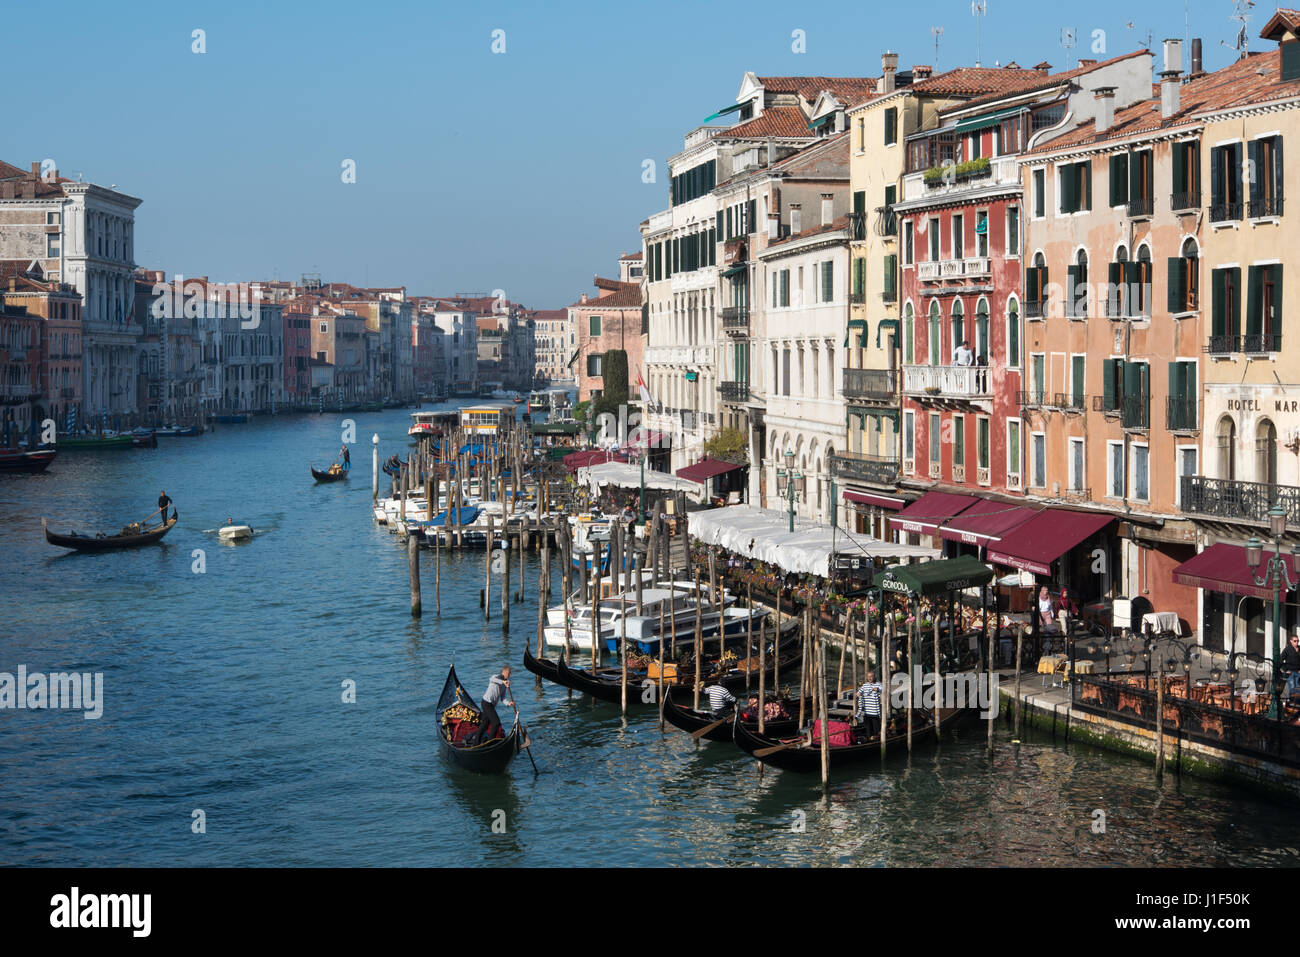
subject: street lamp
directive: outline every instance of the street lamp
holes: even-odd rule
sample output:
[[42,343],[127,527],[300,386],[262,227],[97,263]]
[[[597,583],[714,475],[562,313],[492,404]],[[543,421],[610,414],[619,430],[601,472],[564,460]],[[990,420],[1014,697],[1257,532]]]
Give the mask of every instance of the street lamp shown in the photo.
[[799,472],[795,471],[793,467],[795,452],[788,448],[784,454],[787,461],[787,469],[777,469],[777,483],[778,495],[783,495],[787,497],[789,513],[789,530],[792,534],[794,530],[794,502],[796,494],[802,495],[804,488],[804,476]]
[[[1282,556],[1282,540],[1286,532],[1287,512],[1279,503],[1268,511],[1270,532],[1274,545],[1274,556],[1268,560],[1263,576],[1257,573],[1263,561],[1264,544],[1254,535],[1246,545],[1247,561],[1253,579],[1258,588],[1272,585],[1273,599],[1274,646],[1273,651],[1273,689],[1268,716],[1275,720],[1281,717],[1280,701],[1281,697],[1280,671],[1277,666],[1281,655],[1281,593],[1284,582],[1287,591],[1294,589],[1297,583],[1292,581],[1291,572]],[[1293,558],[1300,557],[1300,544],[1292,549]]]

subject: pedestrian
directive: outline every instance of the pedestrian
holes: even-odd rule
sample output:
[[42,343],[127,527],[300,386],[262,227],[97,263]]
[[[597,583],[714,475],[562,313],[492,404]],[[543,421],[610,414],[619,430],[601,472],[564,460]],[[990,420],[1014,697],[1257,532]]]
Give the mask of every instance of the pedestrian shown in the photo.
[[1289,637],[1288,646],[1282,650],[1279,672],[1286,675],[1286,696],[1290,697],[1300,690],[1300,636],[1293,634]]
[[856,716],[865,733],[867,738],[875,738],[880,734],[881,724],[881,706],[882,686],[876,680],[876,672],[872,669],[868,669],[864,683],[858,688]]
[[481,700],[479,726],[475,743],[482,743],[495,737],[501,725],[495,706],[504,700],[509,700],[509,694],[511,668],[507,664],[499,672],[491,677]]

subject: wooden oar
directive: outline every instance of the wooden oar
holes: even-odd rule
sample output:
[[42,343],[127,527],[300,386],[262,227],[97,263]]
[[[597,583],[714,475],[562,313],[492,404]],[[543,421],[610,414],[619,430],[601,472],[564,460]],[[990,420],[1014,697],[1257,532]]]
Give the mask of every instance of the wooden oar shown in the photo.
[[532,765],[535,775],[540,773],[538,769],[531,753],[531,743],[530,736],[527,734],[526,727],[522,725],[517,707],[512,695],[510,702],[516,716],[516,720],[520,725],[520,729],[524,736],[526,743],[524,747]]
[[801,745],[804,742],[800,739],[798,740],[777,746],[758,749],[752,753],[753,757],[760,759],[771,754]]
[[713,722],[691,733],[691,737],[698,740],[706,735],[711,731],[724,724],[733,721],[733,717],[729,716]]

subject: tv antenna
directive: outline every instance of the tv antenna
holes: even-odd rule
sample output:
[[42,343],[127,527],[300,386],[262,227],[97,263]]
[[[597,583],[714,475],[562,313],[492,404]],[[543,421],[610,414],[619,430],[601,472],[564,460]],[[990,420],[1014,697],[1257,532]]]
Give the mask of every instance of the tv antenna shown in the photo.
[[936,75],[940,72],[939,67],[939,53],[940,41],[945,29],[941,26],[936,26],[929,29],[934,39],[936,53],[935,54],[935,62],[934,71]]
[[[1153,31],[1149,28],[1145,34],[1144,49],[1150,50],[1153,37]],[[1132,30],[1136,29],[1136,25],[1133,21],[1129,21],[1126,25],[1126,29]]]
[[972,16],[976,18],[977,34],[977,55],[975,64],[976,68],[981,66],[981,49],[982,21],[987,13],[987,0],[972,0],[971,7]]
[[1229,44],[1225,41],[1220,41],[1222,46],[1230,46],[1238,52],[1238,59],[1243,59],[1249,55],[1249,36],[1247,24],[1252,18],[1248,12],[1256,4],[1251,0],[1234,0],[1235,14],[1229,19],[1240,22],[1240,27],[1233,43]]
[[1067,51],[1066,56],[1067,61],[1065,66],[1067,70],[1071,68],[1071,56],[1069,51],[1076,45],[1076,31],[1074,27],[1066,27],[1061,29],[1060,42],[1062,47]]

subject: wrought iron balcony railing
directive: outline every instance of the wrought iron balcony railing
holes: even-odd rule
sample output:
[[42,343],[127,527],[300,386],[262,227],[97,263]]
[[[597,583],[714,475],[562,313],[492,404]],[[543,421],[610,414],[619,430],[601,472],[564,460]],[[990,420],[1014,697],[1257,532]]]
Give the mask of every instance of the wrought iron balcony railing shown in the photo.
[[1127,213],[1129,218],[1142,218],[1152,216],[1154,204],[1152,197],[1139,197],[1130,200],[1127,206]]
[[1180,500],[1183,511],[1190,514],[1265,525],[1269,522],[1268,511],[1279,503],[1286,510],[1288,526],[1300,526],[1300,487],[1183,475],[1180,480]]
[[1283,196],[1274,196],[1250,201],[1248,207],[1249,218],[1280,217],[1283,213]]
[[742,403],[748,401],[750,393],[749,383],[740,381],[724,381],[719,384],[719,391],[724,402]]
[[1200,204],[1200,196],[1199,192],[1176,192],[1171,195],[1171,210],[1177,211],[1192,210],[1199,208]]
[[850,292],[850,303],[856,305],[860,305],[865,303],[865,293],[861,291]]
[[856,242],[865,241],[866,237],[865,212],[853,212],[849,214],[850,230],[850,236],[851,240]]
[[899,464],[896,458],[860,453],[845,453],[832,455],[830,461],[832,474],[838,479],[846,479],[885,485],[890,485],[897,481],[899,474]]
[[1044,317],[1044,301],[1026,300],[1023,305],[1024,307],[1024,314],[1027,319],[1040,319]]
[[1280,333],[1270,333],[1268,334],[1255,334],[1243,336],[1241,342],[1241,349],[1243,353],[1256,355],[1276,352],[1280,352],[1282,337]]
[[1240,220],[1242,216],[1243,205],[1240,201],[1235,203],[1219,203],[1210,205],[1210,218],[1212,223]]
[[877,236],[884,237],[897,236],[897,217],[892,206],[883,206],[876,209],[876,219],[874,229]]
[[1193,396],[1188,398],[1169,396],[1167,400],[1167,428],[1171,431],[1194,431],[1200,429],[1197,411],[1197,400]]
[[1150,395],[1138,395],[1136,396],[1123,396],[1120,401],[1121,423],[1124,429],[1148,429],[1150,424]]
[[847,399],[865,399],[879,401],[894,401],[897,397],[897,373],[891,370],[845,368],[843,378],[843,392]]
[[1240,337],[1233,335],[1211,335],[1206,348],[1206,352],[1213,355],[1227,355],[1240,351]]
[[729,332],[748,332],[749,314],[747,307],[739,306],[732,306],[721,309],[723,329]]

